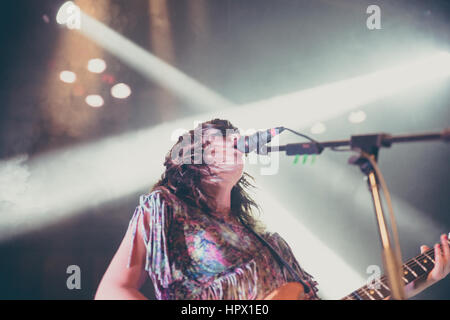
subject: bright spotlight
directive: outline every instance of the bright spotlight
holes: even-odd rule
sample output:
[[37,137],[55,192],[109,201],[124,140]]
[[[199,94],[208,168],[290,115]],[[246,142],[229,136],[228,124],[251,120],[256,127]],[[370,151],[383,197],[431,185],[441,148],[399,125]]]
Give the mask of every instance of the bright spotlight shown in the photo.
[[63,4],[58,11],[56,18],[57,23],[62,25],[66,25],[70,29],[80,29],[81,27],[81,10],[76,4],[71,1],[68,1]]
[[319,122],[315,124],[314,124],[311,129],[311,133],[316,134],[320,134],[326,131],[326,127],[323,123]]
[[76,81],[76,77],[77,78],[75,73],[70,71],[62,71],[60,74],[60,80],[66,83],[73,83]]
[[104,101],[103,98],[99,95],[88,95],[85,100],[88,105],[95,108],[101,107],[104,105]]
[[100,59],[90,59],[88,63],[88,70],[93,73],[97,73],[99,74],[105,71],[107,67],[106,63],[104,60]]
[[131,94],[131,90],[129,86],[123,83],[119,83],[112,87],[111,92],[112,96],[118,99],[124,99],[128,98]]
[[366,114],[365,112],[360,110],[361,111],[357,111],[351,112],[348,118],[349,122],[354,123],[360,123],[364,122],[366,118]]
[[[192,107],[204,112],[208,112],[212,110],[221,110],[225,107],[229,107],[233,105],[232,103],[223,97],[182,72],[144,49],[84,12],[80,10],[80,17],[81,21],[79,31],[105,49],[113,54],[152,81],[156,82],[180,97],[191,102]],[[72,20],[76,20],[75,16]]]

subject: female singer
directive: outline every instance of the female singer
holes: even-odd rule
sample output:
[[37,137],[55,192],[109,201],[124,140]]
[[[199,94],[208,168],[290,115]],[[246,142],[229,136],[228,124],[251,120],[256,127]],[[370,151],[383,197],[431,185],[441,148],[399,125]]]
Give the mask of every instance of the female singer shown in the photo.
[[[216,119],[201,124],[187,135],[181,136],[165,158],[165,171],[149,193],[141,196],[124,238],[100,283],[95,299],[147,299],[138,291],[148,277],[152,281],[157,299],[246,299],[283,298],[274,294],[277,289],[288,283],[300,283],[302,290],[295,295],[304,299],[318,299],[316,282],[299,264],[287,243],[276,233],[269,233],[252,213],[252,209],[260,209],[245,190],[252,186],[248,180],[250,176],[243,172],[243,154],[234,147],[234,140],[239,138],[239,131],[228,121]],[[419,286],[406,287],[408,298],[447,275],[450,270],[450,252],[447,244],[442,250],[436,246],[436,266],[428,279]],[[443,245],[448,240],[442,238]]]

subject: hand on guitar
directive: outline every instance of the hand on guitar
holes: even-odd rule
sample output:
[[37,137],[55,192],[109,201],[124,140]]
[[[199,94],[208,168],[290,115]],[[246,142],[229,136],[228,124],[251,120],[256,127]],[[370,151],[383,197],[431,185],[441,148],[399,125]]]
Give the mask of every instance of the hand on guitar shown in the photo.
[[[450,248],[449,244],[448,235],[442,234],[440,238],[441,242],[434,245],[434,259],[435,265],[431,272],[427,275],[426,279],[416,281],[406,286],[405,288],[408,298],[414,296],[425,289],[439,281],[445,278],[450,272]],[[421,254],[431,249],[423,244],[420,248]]]
[[[435,260],[435,266],[428,276],[426,281],[436,282],[445,278],[450,272],[450,249],[448,241],[448,236],[444,234],[440,236],[441,244],[434,244]],[[424,245],[420,248],[422,253],[430,249],[430,248]]]

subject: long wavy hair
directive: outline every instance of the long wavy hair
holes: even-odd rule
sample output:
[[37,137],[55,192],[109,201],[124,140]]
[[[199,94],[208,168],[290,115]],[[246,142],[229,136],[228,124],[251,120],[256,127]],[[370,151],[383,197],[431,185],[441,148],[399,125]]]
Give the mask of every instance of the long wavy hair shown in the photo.
[[[219,130],[223,137],[231,131],[239,133],[238,128],[234,127],[228,120],[214,119],[209,121],[199,124],[197,128],[181,136],[165,157],[164,167],[166,168],[159,181],[152,187],[151,191],[162,187],[166,189],[186,206],[199,209],[205,214],[209,214],[213,213],[216,207],[216,201],[213,194],[208,193],[209,186],[205,182],[207,178],[214,176],[209,166],[203,160],[205,149],[209,144],[209,142],[194,136],[200,132],[202,137],[207,130],[214,129]],[[242,175],[236,184],[232,187],[231,194],[231,214],[261,234],[266,228],[254,215],[254,208],[260,213],[261,211],[258,205],[249,195],[246,190],[255,187],[249,180],[255,181],[253,177],[244,171]],[[200,164],[196,160],[201,159]]]

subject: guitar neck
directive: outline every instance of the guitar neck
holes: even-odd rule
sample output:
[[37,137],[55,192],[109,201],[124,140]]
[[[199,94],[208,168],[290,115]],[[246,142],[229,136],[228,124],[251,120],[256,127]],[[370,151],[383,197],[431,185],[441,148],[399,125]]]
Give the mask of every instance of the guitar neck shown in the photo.
[[[402,280],[405,286],[406,285],[420,278],[427,276],[434,267],[435,263],[434,249],[429,249],[429,250],[406,262],[402,267]],[[346,296],[341,300],[382,300],[391,296],[391,292],[387,277],[384,274],[381,278],[377,279],[370,284],[366,285]]]

